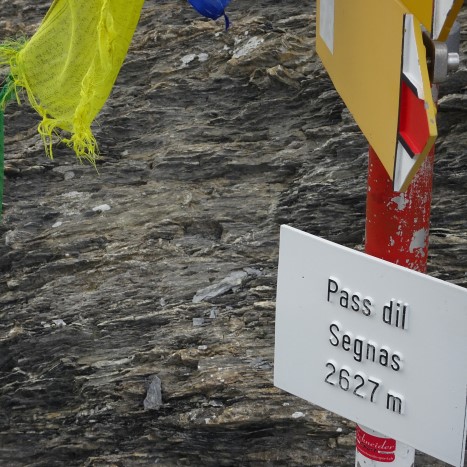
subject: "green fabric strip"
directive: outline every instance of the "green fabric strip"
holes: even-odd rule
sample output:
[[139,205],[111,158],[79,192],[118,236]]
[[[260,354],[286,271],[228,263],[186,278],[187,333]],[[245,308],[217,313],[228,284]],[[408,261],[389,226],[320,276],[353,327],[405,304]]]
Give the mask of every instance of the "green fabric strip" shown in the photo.
[[14,90],[12,86],[13,80],[11,76],[8,76],[4,83],[3,87],[0,91],[0,220],[2,219],[3,211],[3,202],[4,180],[4,109],[9,99],[13,96]]
[[3,197],[4,175],[4,113],[3,109],[0,109],[0,220],[2,219],[3,211]]

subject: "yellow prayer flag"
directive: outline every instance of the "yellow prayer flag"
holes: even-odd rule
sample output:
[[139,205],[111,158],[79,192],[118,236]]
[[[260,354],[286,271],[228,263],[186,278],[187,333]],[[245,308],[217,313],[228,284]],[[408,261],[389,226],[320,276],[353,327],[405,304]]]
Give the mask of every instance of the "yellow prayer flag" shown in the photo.
[[84,158],[94,163],[97,149],[97,144],[90,127],[92,122],[103,106],[110,93],[126,55],[140,15],[144,0],[54,0],[38,30],[28,42],[7,42],[0,46],[0,65],[10,65],[11,85],[16,93],[18,87],[26,90],[30,104],[42,117],[38,130],[44,141],[47,154],[52,157],[52,137],[60,129],[70,133],[70,138],[58,137],[73,148],[79,159]]

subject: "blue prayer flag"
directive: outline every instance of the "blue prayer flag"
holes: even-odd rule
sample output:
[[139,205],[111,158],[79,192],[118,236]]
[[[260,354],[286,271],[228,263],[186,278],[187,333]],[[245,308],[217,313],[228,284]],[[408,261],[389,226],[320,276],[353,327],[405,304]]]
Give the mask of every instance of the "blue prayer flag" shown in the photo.
[[229,28],[230,22],[225,12],[225,8],[230,2],[230,0],[188,0],[191,5],[197,12],[206,17],[215,20],[224,15],[225,20],[226,30]]

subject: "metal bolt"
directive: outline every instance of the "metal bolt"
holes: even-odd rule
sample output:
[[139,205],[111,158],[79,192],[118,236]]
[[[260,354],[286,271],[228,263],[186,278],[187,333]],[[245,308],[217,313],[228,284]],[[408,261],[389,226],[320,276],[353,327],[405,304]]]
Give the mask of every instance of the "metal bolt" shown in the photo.
[[448,55],[447,62],[447,66],[448,72],[451,72],[456,71],[459,67],[460,63],[460,59],[459,54],[454,52],[449,52]]

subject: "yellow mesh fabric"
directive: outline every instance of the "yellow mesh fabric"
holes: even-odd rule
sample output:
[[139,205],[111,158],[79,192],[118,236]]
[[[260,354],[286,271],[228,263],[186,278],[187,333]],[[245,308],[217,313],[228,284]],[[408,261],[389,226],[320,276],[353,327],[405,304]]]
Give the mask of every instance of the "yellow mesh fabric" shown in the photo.
[[47,154],[52,157],[52,137],[60,129],[70,133],[70,138],[59,135],[60,139],[72,147],[79,159],[84,158],[94,163],[97,152],[97,145],[90,127],[92,122],[104,104],[109,95],[125,57],[140,15],[144,0],[54,0],[40,27],[29,41],[19,42],[8,42],[0,45],[0,64],[9,65],[12,78],[11,85],[17,94],[18,87],[25,88],[31,105],[43,117],[38,129],[44,141]]

